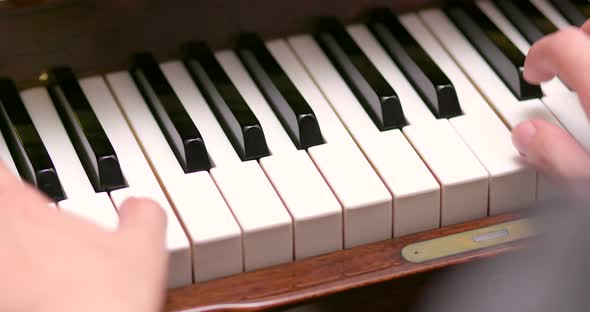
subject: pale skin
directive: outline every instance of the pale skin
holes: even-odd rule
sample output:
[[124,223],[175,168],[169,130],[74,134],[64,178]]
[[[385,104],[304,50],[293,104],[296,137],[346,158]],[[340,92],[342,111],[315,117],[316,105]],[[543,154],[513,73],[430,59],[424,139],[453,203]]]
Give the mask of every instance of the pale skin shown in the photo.
[[18,181],[4,166],[0,166],[0,277],[0,311],[60,311],[64,312],[75,311],[160,311],[163,300],[167,271],[167,254],[164,243],[166,223],[166,218],[162,209],[152,201],[141,199],[131,199],[126,201],[119,210],[120,223],[116,231],[107,231],[76,216],[48,207],[48,200],[33,188]]
[[[590,154],[563,129],[542,120],[531,120],[522,123],[513,129],[512,133],[513,143],[520,152],[525,160],[542,172],[563,184],[576,195],[587,197],[588,189],[590,185]],[[590,50],[590,21],[584,24],[581,28],[571,27],[552,34],[540,40],[533,45],[526,58],[524,75],[525,79],[531,83],[536,84],[550,80],[557,76],[567,85],[578,93],[579,98],[587,117],[590,117],[590,81],[587,74],[590,70],[590,59],[585,52]]]
[[[60,311],[64,312],[75,311],[157,311],[161,309],[165,292],[168,260],[165,245],[166,216],[160,207],[152,201],[141,199],[129,199],[119,210],[120,223],[116,231],[108,231],[81,218],[48,206],[48,199],[32,188],[20,182],[5,167],[0,165],[0,277],[0,311],[24,311],[31,312]],[[513,142],[522,155],[523,159],[541,171],[570,186],[571,190],[581,194],[590,183],[590,154],[562,129],[541,120],[531,120],[518,125],[513,131]],[[525,64],[525,79],[532,83],[539,83],[557,76],[578,93],[586,114],[590,117],[590,81],[586,75],[590,70],[590,59],[585,52],[590,50],[590,22],[580,28],[571,28],[560,31],[539,41],[531,48]]]

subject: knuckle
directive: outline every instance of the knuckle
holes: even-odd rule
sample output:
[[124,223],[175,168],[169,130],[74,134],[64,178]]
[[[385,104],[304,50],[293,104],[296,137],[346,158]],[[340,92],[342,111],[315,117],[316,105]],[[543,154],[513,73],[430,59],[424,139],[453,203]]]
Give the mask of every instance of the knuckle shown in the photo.
[[567,51],[567,48],[565,48],[578,40],[580,36],[585,36],[580,28],[573,26],[569,26],[546,38],[546,49],[548,54],[554,57],[561,55],[565,51]]

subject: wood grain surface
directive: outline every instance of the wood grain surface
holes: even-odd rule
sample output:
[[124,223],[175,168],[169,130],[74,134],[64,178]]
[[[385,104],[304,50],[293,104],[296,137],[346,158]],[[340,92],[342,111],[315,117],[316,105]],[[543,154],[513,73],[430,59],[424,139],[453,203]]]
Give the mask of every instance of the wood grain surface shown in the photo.
[[512,220],[518,216],[512,214],[506,214],[398,238],[375,243],[287,264],[277,266],[253,272],[249,272],[225,278],[175,289],[169,291],[165,309],[169,311],[254,311],[288,305],[362,287],[368,286],[446,267],[452,265],[492,256],[509,251],[520,246],[520,242],[510,243],[419,264],[410,263],[404,260],[400,253],[403,247],[413,243],[479,228]]

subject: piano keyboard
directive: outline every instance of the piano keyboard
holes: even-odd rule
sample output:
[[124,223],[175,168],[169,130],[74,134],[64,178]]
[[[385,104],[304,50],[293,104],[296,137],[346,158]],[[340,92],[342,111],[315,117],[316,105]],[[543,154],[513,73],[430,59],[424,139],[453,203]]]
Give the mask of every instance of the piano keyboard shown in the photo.
[[45,193],[60,209],[78,214],[112,231],[117,225],[117,208],[130,196],[148,197],[160,203],[168,216],[167,247],[171,257],[168,287],[177,287],[302,259],[343,249],[511,211],[560,194],[556,186],[522,162],[510,139],[510,129],[526,119],[541,118],[564,128],[585,147],[590,149],[590,126],[575,94],[557,79],[538,86],[529,85],[521,75],[527,51],[536,40],[556,30],[583,23],[590,15],[590,2],[534,0],[512,1],[496,0],[457,5],[396,16],[384,8],[372,11],[365,23],[344,26],[335,18],[323,18],[313,32],[263,42],[255,33],[242,33],[234,50],[211,51],[204,42],[192,42],[182,46],[182,59],[159,63],[147,51],[131,56],[129,69],[88,77],[78,77],[67,67],[52,68],[40,77],[43,86],[18,91],[11,79],[0,78],[0,157],[13,173]]

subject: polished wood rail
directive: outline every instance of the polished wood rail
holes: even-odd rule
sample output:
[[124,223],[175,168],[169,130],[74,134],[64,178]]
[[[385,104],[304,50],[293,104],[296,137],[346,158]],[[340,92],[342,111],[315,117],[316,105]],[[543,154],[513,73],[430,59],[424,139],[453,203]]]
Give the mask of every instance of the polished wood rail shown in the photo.
[[442,228],[366,245],[256,271],[171,290],[168,293],[165,307],[165,311],[255,311],[288,305],[382,282],[401,278],[420,273],[434,270],[457,264],[501,254],[522,246],[522,242],[513,242],[419,264],[409,263],[401,257],[401,250],[407,245],[418,242],[510,221],[519,217],[514,214],[506,214]]

